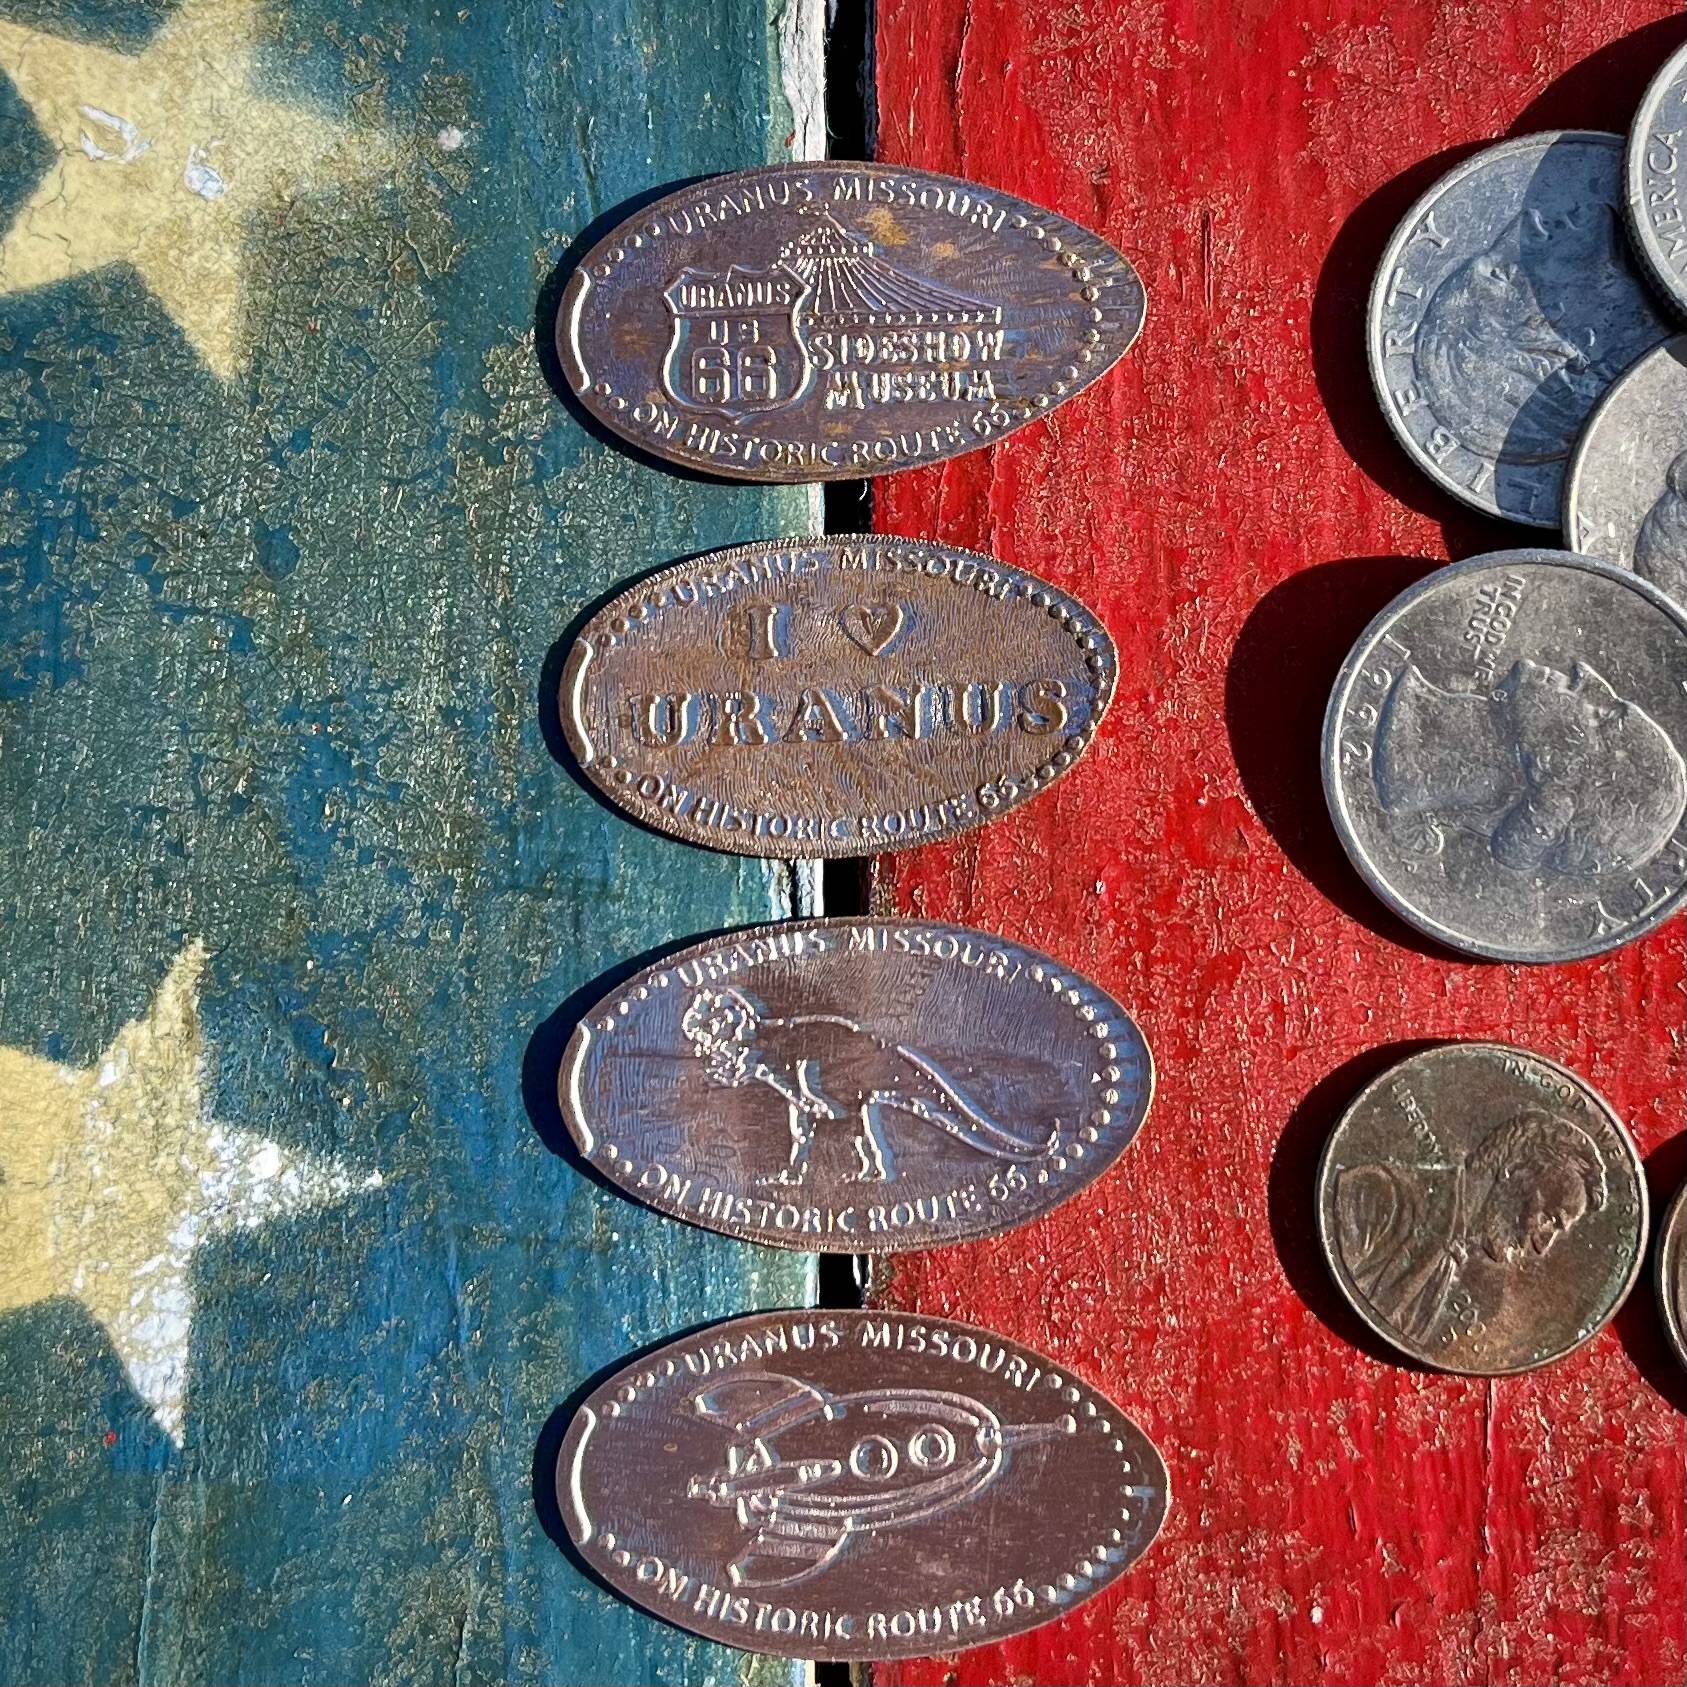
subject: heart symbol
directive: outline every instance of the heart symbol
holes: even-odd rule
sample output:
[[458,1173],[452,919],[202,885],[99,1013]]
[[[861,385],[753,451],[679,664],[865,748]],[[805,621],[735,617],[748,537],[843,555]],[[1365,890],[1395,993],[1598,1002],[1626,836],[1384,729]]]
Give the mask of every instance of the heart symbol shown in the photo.
[[906,629],[910,620],[903,605],[894,603],[878,606],[851,604],[840,611],[840,625],[847,636],[858,646],[873,656],[884,656]]

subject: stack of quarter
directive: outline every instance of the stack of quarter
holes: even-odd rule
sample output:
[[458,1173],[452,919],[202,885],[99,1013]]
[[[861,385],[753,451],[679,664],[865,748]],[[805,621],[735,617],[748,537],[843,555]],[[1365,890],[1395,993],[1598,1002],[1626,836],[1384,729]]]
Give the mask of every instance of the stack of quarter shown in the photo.
[[[1566,478],[1563,513],[1566,543],[1573,549],[1633,570],[1679,601],[1687,604],[1687,378],[1687,336],[1677,336],[1635,360],[1610,388],[1584,427]],[[1687,316],[1687,173],[1682,144],[1687,132],[1687,47],[1666,62],[1643,97],[1628,137],[1625,162],[1626,210],[1635,252],[1666,310],[1678,321]]]
[[1484,511],[1532,526],[1558,527],[1563,475],[1582,424],[1605,391],[1630,364],[1669,337],[1671,326],[1630,257],[1624,234],[1623,139],[1613,134],[1566,130],[1523,137],[1478,152],[1434,185],[1410,210],[1383,254],[1370,300],[1368,353],[1383,413],[1416,464],[1452,495]]
[[1486,148],[1450,171],[1414,204],[1382,255],[1370,300],[1366,347],[1382,411],[1413,461],[1448,492],[1480,509],[1529,526],[1562,528],[1569,549],[1630,569],[1677,599],[1687,599],[1687,339],[1676,331],[1687,310],[1687,47],[1665,63],[1641,102],[1628,136],[1582,130],[1529,135]]
[[1343,1114],[1326,1145],[1317,1180],[1321,1243],[1338,1285],[1368,1327],[1410,1358],[1438,1369],[1492,1377],[1526,1371],[1560,1358],[1591,1338],[1621,1306],[1642,1268],[1647,1228],[1647,1193],[1636,1146],[1608,1103],[1574,1073],[1538,1055],[1497,1043],[1459,1043],[1428,1049],[1390,1068],[1366,1087]]

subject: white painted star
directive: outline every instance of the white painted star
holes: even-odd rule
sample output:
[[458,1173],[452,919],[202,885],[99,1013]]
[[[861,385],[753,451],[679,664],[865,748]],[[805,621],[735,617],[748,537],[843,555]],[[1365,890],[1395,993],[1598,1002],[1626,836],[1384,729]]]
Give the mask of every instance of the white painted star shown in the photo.
[[191,1265],[196,1250],[219,1237],[381,1186],[379,1172],[360,1174],[210,1117],[207,1098],[208,1051],[199,1020],[198,997],[206,950],[194,941],[177,957],[145,1015],[124,1025],[92,1069],[71,1069],[14,1048],[0,1050],[0,1314],[58,1295],[73,1297],[104,1327],[133,1387],[173,1442],[182,1443],[187,1363],[194,1311]]
[[252,63],[263,34],[258,0],[185,0],[139,54],[123,54],[0,19],[0,64],[58,154],[0,241],[0,295],[35,288],[120,262],[131,265],[217,377],[231,380],[249,361],[249,224],[280,215],[291,200],[322,182],[372,175],[391,161],[381,136],[349,129],[318,111],[260,96],[252,86]]

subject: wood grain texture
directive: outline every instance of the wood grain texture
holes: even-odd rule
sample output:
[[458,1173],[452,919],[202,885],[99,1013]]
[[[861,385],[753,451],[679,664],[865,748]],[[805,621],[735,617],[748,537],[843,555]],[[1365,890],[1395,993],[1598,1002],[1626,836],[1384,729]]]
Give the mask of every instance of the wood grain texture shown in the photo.
[[1112,378],[998,449],[887,481],[875,507],[882,528],[991,550],[1088,598],[1120,644],[1120,695],[1095,751],[1058,789],[964,841],[886,862],[877,891],[887,907],[982,925],[1069,959],[1138,1012],[1157,1055],[1161,1093],[1137,1144],[1094,1190],[1025,1233],[897,1263],[875,1288],[880,1303],[980,1321],[1056,1355],[1116,1397],[1155,1437],[1171,1465],[1174,1510],[1163,1537],[1118,1589],[1056,1625],[1000,1648],[876,1670],[877,1682],[1658,1682],[1682,1673],[1682,1395],[1645,1289],[1595,1342],[1551,1370],[1493,1384],[1406,1370],[1370,1343],[1328,1283],[1313,1240],[1312,1169],[1333,1118],[1367,1077],[1419,1039],[1490,1035],[1530,1045],[1591,1077],[1631,1123],[1664,1195],[1681,1175],[1683,940],[1679,921],[1612,958],[1537,970],[1469,963],[1432,951],[1387,917],[1344,862],[1325,816],[1316,764],[1320,715],[1339,660],[1375,609],[1442,559],[1527,540],[1446,500],[1399,455],[1370,394],[1362,344],[1363,298],[1386,235],[1421,189],[1478,141],[1557,125],[1623,129],[1644,83],[1684,31],[1661,0],[1489,7],[1448,0],[1251,0],[1246,4],[882,0],[877,37],[881,157],[995,184],[1097,228],[1138,263],[1150,291],[1144,337]]
[[546,381],[544,312],[570,247],[637,193],[789,155],[810,76],[778,61],[790,4],[425,5],[327,0],[0,0],[0,905],[0,1670],[5,1682],[788,1681],[792,1669],[693,1641],[597,1588],[546,1537],[544,1456],[561,1402],[601,1369],[700,1320],[811,1297],[812,1267],[665,1220],[594,1184],[561,1155],[554,1072],[574,1012],[624,959],[724,926],[789,912],[791,875],[661,840],[605,809],[565,770],[549,710],[569,622],[628,576],[694,550],[807,527],[805,493],[711,486],[638,465],[576,423]]

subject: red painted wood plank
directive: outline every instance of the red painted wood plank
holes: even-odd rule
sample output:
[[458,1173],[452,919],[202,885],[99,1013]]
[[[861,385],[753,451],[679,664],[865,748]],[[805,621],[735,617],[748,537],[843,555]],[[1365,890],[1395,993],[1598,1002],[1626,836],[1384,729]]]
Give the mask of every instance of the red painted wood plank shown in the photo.
[[882,1667],[878,1682],[1658,1682],[1683,1673],[1682,1392],[1643,1288],[1612,1330],[1552,1370],[1491,1384],[1406,1370],[1380,1352],[1339,1302],[1316,1255],[1310,1180],[1324,1133],[1360,1083],[1413,1040],[1478,1035],[1520,1040],[1586,1073],[1631,1121],[1663,1195],[1681,1175],[1683,939],[1679,922],[1613,958],[1536,971],[1460,961],[1430,951],[1386,915],[1346,866],[1326,820],[1316,771],[1319,718],[1340,656],[1375,609],[1441,560],[1528,539],[1445,500],[1401,458],[1370,397],[1361,336],[1364,295],[1384,239],[1417,193],[1474,142],[1550,126],[1623,127],[1645,81],[1684,31],[1664,0],[1535,0],[1509,9],[1444,0],[1241,0],[1223,9],[1186,0],[880,0],[877,44],[882,156],[994,183],[1088,223],[1120,244],[1149,281],[1149,326],[1120,372],[997,449],[885,482],[876,507],[882,528],[983,547],[1085,595],[1105,616],[1121,648],[1120,698],[1093,756],[1050,795],[958,843],[886,862],[877,889],[886,906],[985,925],[1069,959],[1138,1010],[1160,1061],[1161,1095],[1140,1140],[1100,1186],[1035,1228],[997,1241],[901,1261],[875,1291],[882,1302],[988,1322],[1081,1368],[1155,1434],[1173,1469],[1174,1518],[1119,1590],[1042,1632],[955,1660]]

